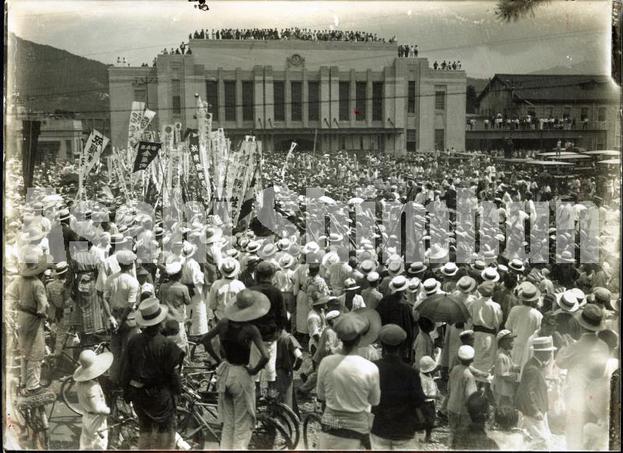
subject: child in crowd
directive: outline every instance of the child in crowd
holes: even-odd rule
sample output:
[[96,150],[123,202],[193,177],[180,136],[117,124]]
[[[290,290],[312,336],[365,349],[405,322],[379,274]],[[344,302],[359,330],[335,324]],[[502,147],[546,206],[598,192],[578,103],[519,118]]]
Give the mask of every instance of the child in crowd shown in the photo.
[[437,368],[437,364],[433,358],[429,356],[424,356],[419,361],[420,380],[423,392],[427,398],[422,408],[423,415],[426,422],[425,430],[426,432],[424,442],[428,443],[431,442],[431,436],[435,421],[435,412],[436,414],[435,404],[436,400],[440,399],[441,395],[433,376]]
[[[299,369],[302,363],[303,355],[301,345],[292,334],[283,329],[280,334],[277,340],[276,371],[276,382],[277,396],[278,400],[286,405],[296,412],[298,411],[295,398],[293,380],[294,382],[294,371]],[[290,317],[288,312],[288,318]]]

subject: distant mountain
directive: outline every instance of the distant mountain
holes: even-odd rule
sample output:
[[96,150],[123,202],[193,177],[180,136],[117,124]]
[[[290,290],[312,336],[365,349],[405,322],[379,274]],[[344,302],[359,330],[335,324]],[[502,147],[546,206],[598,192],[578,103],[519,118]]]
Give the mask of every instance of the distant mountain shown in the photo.
[[609,75],[609,71],[608,68],[602,68],[594,61],[585,60],[585,61],[571,65],[565,66],[557,66],[542,70],[532,72],[529,74],[560,75],[588,74],[595,75]]
[[22,39],[13,34],[9,34],[7,65],[12,73],[9,79],[15,83],[7,88],[9,96],[17,92],[23,105],[30,111],[53,113],[58,110],[66,112],[86,112],[78,117],[109,117],[108,71],[108,66],[102,63],[72,54],[66,51]]

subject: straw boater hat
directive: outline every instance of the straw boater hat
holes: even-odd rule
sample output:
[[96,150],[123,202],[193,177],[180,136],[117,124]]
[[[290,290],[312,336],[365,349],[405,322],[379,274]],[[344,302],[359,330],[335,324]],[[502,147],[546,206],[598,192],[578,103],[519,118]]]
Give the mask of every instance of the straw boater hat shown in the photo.
[[378,281],[380,278],[380,274],[374,270],[366,275],[366,280],[371,283]]
[[360,289],[360,287],[353,278],[347,278],[344,282],[344,291],[353,291],[359,289]]
[[246,247],[246,251],[250,253],[256,253],[261,247],[261,243],[258,241],[250,241],[247,245]]
[[569,290],[568,290],[556,297],[556,302],[560,309],[558,312],[563,312],[574,313],[580,308],[580,304],[575,294]]
[[523,282],[521,288],[518,293],[518,297],[521,302],[524,303],[532,304],[538,301],[541,296],[540,292],[536,286],[529,282]]
[[190,242],[185,241],[184,246],[183,244],[182,254],[185,258],[189,258],[193,256],[197,251],[197,246],[194,244]]
[[443,259],[443,258],[448,256],[449,252],[449,251],[438,244],[433,244],[430,249],[426,252],[430,260],[438,260]]
[[414,277],[409,280],[407,291],[407,292],[412,294],[418,292],[421,286],[421,281],[418,277]]
[[226,306],[224,314],[227,319],[236,322],[245,322],[254,320],[263,317],[270,309],[270,301],[262,292],[246,289],[244,289],[237,294],[235,301]]
[[366,260],[362,261],[359,267],[360,271],[364,273],[364,274],[368,274],[376,269],[376,264],[371,260]]
[[320,249],[319,245],[315,242],[312,241],[305,244],[302,251],[303,254],[309,254],[316,253],[321,250]]
[[229,278],[233,277],[239,273],[240,269],[240,263],[236,259],[232,258],[227,258],[222,261],[220,267],[220,271],[224,277]]
[[403,265],[402,261],[394,260],[390,262],[389,261],[387,268],[388,273],[392,276],[395,276],[403,272]]
[[515,338],[516,336],[511,331],[507,329],[502,329],[504,330],[499,331],[496,336],[496,339],[498,343],[503,339],[510,336],[511,338]]
[[113,354],[110,352],[104,352],[98,355],[93,351],[88,349],[81,352],[78,361],[80,365],[73,374],[74,381],[78,382],[82,382],[94,379],[100,376],[104,373],[111,367],[113,360]]
[[277,246],[280,251],[284,251],[288,249],[291,245],[290,241],[286,238],[282,238],[277,242]]
[[272,258],[278,251],[278,249],[276,245],[272,243],[267,243],[262,247],[258,253],[259,257],[265,260]]
[[525,267],[523,262],[519,259],[518,258],[514,258],[509,262],[508,267],[512,270],[516,272],[522,273],[525,271]]
[[499,273],[498,273],[496,268],[492,267],[487,267],[486,269],[481,272],[481,277],[484,281],[488,281],[495,282],[499,281],[500,277]]
[[575,318],[580,325],[582,327],[588,330],[597,332],[605,328],[604,314],[602,308],[595,304],[588,304],[583,307],[583,309],[575,314]]
[[427,268],[428,267],[421,262],[415,262],[411,264],[407,270],[407,274],[410,276],[416,276],[419,274],[423,273]]
[[471,292],[476,288],[477,284],[476,280],[471,277],[467,276],[462,276],[457,282],[456,287],[461,293],[466,294],[470,293]]
[[405,277],[401,275],[397,275],[391,279],[389,286],[389,288],[392,294],[402,291],[406,290],[408,286],[408,281]]
[[486,269],[486,264],[484,261],[480,260],[476,260],[473,264],[471,264],[472,269],[482,272],[483,271]]
[[458,268],[454,262],[447,262],[441,267],[440,272],[444,275],[450,277],[456,275],[458,271]]
[[68,271],[69,267],[67,262],[65,261],[61,261],[55,265],[55,275],[58,276],[65,274]]
[[292,267],[296,262],[295,258],[291,255],[286,253],[287,254],[282,255],[279,260],[279,266],[283,269],[288,269]]
[[143,300],[139,305],[136,317],[136,322],[139,327],[148,327],[158,325],[167,317],[168,311],[168,307],[165,305],[161,305],[158,299],[154,297]]
[[431,295],[436,294],[441,285],[439,281],[433,278],[429,278],[423,282],[423,288],[427,296],[428,295]]
[[558,349],[553,345],[553,339],[550,335],[545,337],[537,337],[532,340],[531,344],[533,352],[543,352],[554,351]]

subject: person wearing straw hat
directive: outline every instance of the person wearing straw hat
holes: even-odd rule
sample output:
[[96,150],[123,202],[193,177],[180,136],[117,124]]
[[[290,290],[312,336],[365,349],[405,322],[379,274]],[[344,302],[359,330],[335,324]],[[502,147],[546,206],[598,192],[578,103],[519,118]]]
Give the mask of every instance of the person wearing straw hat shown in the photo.
[[275,272],[274,284],[282,293],[287,312],[290,314],[290,325],[287,330],[292,333],[296,332],[296,318],[295,314],[296,308],[296,303],[294,295],[294,279],[296,260],[293,256],[286,252],[283,252],[279,259],[279,269]]
[[35,394],[43,390],[40,386],[41,372],[41,363],[45,355],[44,325],[46,318],[49,304],[42,278],[44,272],[48,267],[47,261],[41,249],[32,249],[22,259],[20,275],[13,280],[6,289],[5,296],[6,306],[18,311],[16,323],[18,335],[17,339],[19,352],[21,357],[21,375],[20,382],[27,395]]
[[576,342],[561,348],[556,357],[556,364],[559,368],[567,370],[567,379],[565,385],[565,390],[567,409],[566,437],[568,449],[584,449],[582,430],[586,420],[588,386],[592,385],[593,378],[597,370],[604,370],[609,357],[609,349],[606,343],[599,338],[598,333],[605,329],[605,325],[603,309],[595,304],[586,304],[582,309],[577,311],[574,316],[582,330],[582,334]]
[[[247,449],[255,426],[256,389],[253,378],[268,363],[269,359],[260,331],[253,322],[265,316],[270,311],[271,303],[267,296],[258,291],[244,289],[237,294],[235,301],[225,307],[224,316],[201,340],[209,354],[219,365],[217,369],[218,412],[223,424],[220,442],[220,449]],[[259,361],[251,366],[251,348],[253,344],[259,352]],[[215,353],[212,339],[218,336],[221,345],[220,354]]]
[[322,420],[323,426],[319,441],[319,449],[353,449],[370,448],[370,431],[371,407],[380,404],[380,392],[379,368],[373,363],[358,355],[358,348],[374,340],[365,337],[371,328],[370,319],[365,313],[351,312],[341,315],[334,326],[336,332],[343,345],[341,352],[326,357],[322,360],[318,369],[316,392],[319,400],[326,402]]
[[390,295],[383,298],[377,307],[377,311],[381,318],[382,324],[395,324],[401,327],[407,334],[407,340],[401,345],[401,356],[407,363],[411,363],[412,348],[415,337],[415,330],[414,321],[411,308],[406,301],[406,293],[408,286],[408,281],[403,275],[398,275],[393,278],[389,285]]
[[108,446],[108,434],[107,417],[110,413],[102,388],[96,379],[109,369],[113,361],[113,356],[111,352],[105,352],[98,355],[93,351],[88,349],[81,352],[78,360],[79,366],[73,374],[73,380],[77,383],[76,390],[79,405],[82,411],[82,428],[80,438],[80,450],[105,450]]
[[432,441],[431,435],[435,424],[436,406],[436,401],[443,399],[436,382],[434,375],[438,367],[437,363],[431,356],[424,356],[420,359],[418,367],[421,385],[426,398],[421,409],[425,423],[425,435],[424,442],[428,443]]
[[363,308],[366,308],[366,306],[362,296],[359,293],[360,287],[353,278],[346,278],[343,283],[344,291],[343,295],[339,296],[340,302],[343,307],[343,311],[351,311]]
[[186,351],[188,343],[185,325],[187,318],[187,308],[191,303],[190,295],[187,286],[182,284],[180,281],[182,273],[182,265],[180,261],[173,261],[165,265],[165,271],[168,281],[164,282],[160,285],[160,291],[159,296],[162,304],[168,307],[169,313],[169,318],[175,320],[179,325],[179,331],[174,340],[182,350]]
[[505,324],[506,329],[510,330],[516,337],[511,354],[513,362],[521,368],[527,361],[530,355],[529,346],[529,338],[540,329],[543,316],[536,307],[537,307],[541,297],[540,291],[531,282],[522,282],[522,286],[518,294],[518,298],[521,304],[516,306],[511,309]]
[[494,364],[497,346],[495,338],[502,321],[502,311],[500,305],[491,298],[496,284],[492,281],[485,281],[478,286],[479,298],[473,302],[470,308],[470,314],[473,322],[475,355],[473,367],[486,375]]
[[471,365],[474,359],[475,353],[474,348],[468,345],[463,345],[459,347],[457,354],[460,363],[453,367],[450,373],[448,381],[448,393],[446,403],[446,407],[448,419],[448,424],[450,432],[448,440],[448,446],[452,448],[455,438],[465,431],[469,425],[470,421],[469,414],[467,410],[467,401],[470,396],[477,391],[476,382],[471,370]]
[[383,296],[378,290],[378,286],[380,282],[380,276],[377,271],[372,271],[367,274],[365,278],[368,283],[368,287],[364,289],[361,293],[365,306],[369,308],[376,309],[381,300],[382,300]]
[[520,382],[516,392],[515,403],[517,408],[522,414],[522,428],[526,430],[533,440],[532,449],[548,449],[551,442],[551,433],[547,416],[548,410],[548,387],[544,376],[545,370],[552,360],[555,349],[552,337],[535,337],[532,341],[533,356],[527,361],[522,370]]
[[521,367],[514,363],[511,354],[514,340],[516,337],[509,329],[502,329],[496,336],[498,347],[497,352],[498,352],[493,371],[492,390],[497,410],[504,406],[509,406],[514,407],[514,397]]
[[131,273],[133,267],[136,260],[136,255],[129,250],[121,250],[116,253],[117,260],[122,270],[107,279],[104,291],[104,295],[105,307],[109,307],[110,313],[109,323],[113,331],[111,338],[111,351],[114,357],[114,360],[111,371],[111,378],[113,382],[117,383],[119,379],[119,370],[120,362],[127,340],[128,329],[125,322],[128,315],[134,308],[138,301],[140,287],[138,281]]
[[238,261],[229,257],[222,260],[219,271],[223,277],[214,282],[210,288],[208,295],[207,302],[208,306],[213,312],[217,322],[223,318],[225,307],[234,301],[238,293],[246,287],[241,281],[237,279],[240,269],[240,265]]
[[175,398],[181,391],[181,380],[179,371],[184,355],[183,351],[172,341],[162,334],[162,326],[168,315],[168,307],[160,304],[157,298],[149,298],[140,303],[135,317],[137,326],[141,328],[141,333],[134,335],[128,342],[121,366],[121,387],[126,401],[131,402],[138,418],[140,433],[137,449],[150,449],[169,450],[175,448],[176,407]]
[[181,283],[187,286],[190,294],[191,300],[189,316],[191,324],[189,332],[189,336],[194,337],[205,334],[209,330],[208,325],[208,316],[207,307],[204,298],[204,290],[205,277],[200,265],[194,257],[197,251],[197,245],[184,241],[182,252],[182,270]]
[[379,337],[383,350],[382,358],[374,362],[379,371],[380,388],[381,398],[379,404],[372,409],[374,419],[371,431],[371,443],[373,449],[392,450],[409,448],[414,440],[417,424],[416,411],[424,405],[425,398],[417,371],[403,362],[400,355],[401,344],[407,339],[407,333],[400,327],[394,324],[386,324],[380,330]]

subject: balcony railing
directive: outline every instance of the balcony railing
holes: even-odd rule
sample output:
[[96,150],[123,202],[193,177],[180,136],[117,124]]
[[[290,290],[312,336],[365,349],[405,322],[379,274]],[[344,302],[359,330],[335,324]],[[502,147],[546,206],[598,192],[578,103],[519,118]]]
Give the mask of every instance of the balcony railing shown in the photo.
[[583,130],[607,130],[607,121],[597,121],[561,122],[556,123],[546,122],[534,122],[529,123],[520,121],[519,123],[513,122],[509,123],[505,121],[500,123],[492,122],[490,119],[488,123],[481,119],[476,119],[472,120],[468,120],[466,124],[466,131],[483,131],[487,130],[508,131],[557,131],[570,130],[574,131]]

